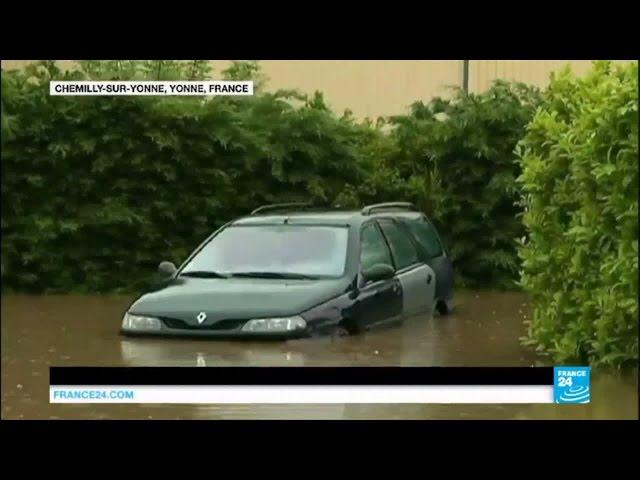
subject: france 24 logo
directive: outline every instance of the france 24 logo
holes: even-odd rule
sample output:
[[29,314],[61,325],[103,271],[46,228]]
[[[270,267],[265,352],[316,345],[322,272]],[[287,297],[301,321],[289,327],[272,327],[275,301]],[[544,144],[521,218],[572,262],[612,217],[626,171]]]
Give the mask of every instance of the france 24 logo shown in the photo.
[[579,404],[590,403],[590,374],[591,368],[582,366],[560,366],[554,368],[554,403]]

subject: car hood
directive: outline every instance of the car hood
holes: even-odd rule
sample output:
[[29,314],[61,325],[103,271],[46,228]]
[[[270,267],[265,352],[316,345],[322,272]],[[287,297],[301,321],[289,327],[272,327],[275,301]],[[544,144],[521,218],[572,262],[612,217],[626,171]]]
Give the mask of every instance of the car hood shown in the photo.
[[156,289],[143,295],[130,306],[129,313],[136,314],[178,319],[190,325],[198,325],[197,316],[200,312],[204,312],[207,318],[203,323],[205,325],[228,319],[246,319],[295,315],[344,293],[350,282],[346,279],[294,280],[243,278],[209,279],[179,277]]

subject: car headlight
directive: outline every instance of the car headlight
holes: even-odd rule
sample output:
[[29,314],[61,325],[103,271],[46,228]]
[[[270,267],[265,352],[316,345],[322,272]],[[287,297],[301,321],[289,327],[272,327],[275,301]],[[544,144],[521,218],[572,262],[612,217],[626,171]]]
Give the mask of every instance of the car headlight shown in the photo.
[[160,330],[162,327],[162,323],[158,318],[138,315],[133,315],[127,312],[123,318],[122,325],[122,329],[127,330],[145,331],[149,331]]
[[268,318],[260,319],[254,319],[249,321],[242,327],[242,331],[255,332],[288,332],[298,330],[306,329],[306,322],[301,316],[293,316],[291,317]]

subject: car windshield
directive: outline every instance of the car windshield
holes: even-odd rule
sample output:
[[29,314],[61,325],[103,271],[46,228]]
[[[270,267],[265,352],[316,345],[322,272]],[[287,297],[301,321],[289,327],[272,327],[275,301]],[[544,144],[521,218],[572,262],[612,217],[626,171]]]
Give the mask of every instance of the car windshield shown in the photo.
[[181,272],[181,275],[203,276],[208,272],[214,272],[220,276],[250,276],[271,278],[341,277],[345,270],[347,249],[348,229],[344,227],[289,225],[255,226],[232,226],[225,229],[217,235],[196,254]]

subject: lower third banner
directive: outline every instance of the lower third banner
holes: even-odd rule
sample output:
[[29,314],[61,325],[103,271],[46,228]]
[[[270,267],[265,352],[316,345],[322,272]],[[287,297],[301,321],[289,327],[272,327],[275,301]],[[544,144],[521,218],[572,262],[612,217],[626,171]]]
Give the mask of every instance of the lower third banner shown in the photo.
[[117,367],[50,367],[50,403],[237,404],[368,404],[434,403],[443,404],[581,403],[589,403],[589,367],[463,368],[459,367]]

